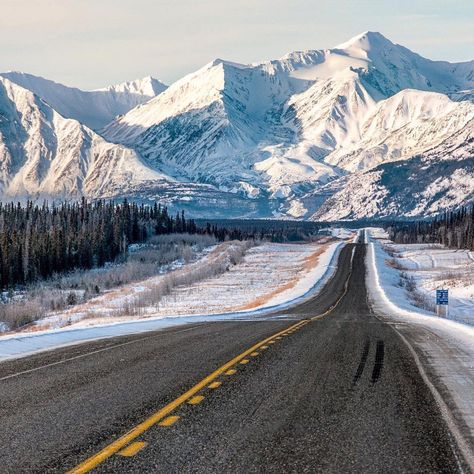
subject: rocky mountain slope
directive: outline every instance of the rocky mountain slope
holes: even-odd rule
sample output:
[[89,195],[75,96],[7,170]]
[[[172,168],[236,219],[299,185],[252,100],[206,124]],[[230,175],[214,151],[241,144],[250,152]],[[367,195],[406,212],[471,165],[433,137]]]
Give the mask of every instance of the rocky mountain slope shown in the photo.
[[141,187],[150,182],[159,182],[164,180],[163,175],[143,165],[138,155],[131,149],[106,142],[103,138],[76,120],[64,118],[44,101],[30,91],[21,87],[7,79],[0,77],[0,192],[5,196],[78,197],[84,195],[94,197],[115,195],[125,187]]
[[380,165],[368,171],[355,173],[332,183],[332,190],[327,190],[329,197],[312,216],[312,220],[351,220],[365,218],[381,218],[395,216],[413,217],[418,216],[427,216],[439,213],[448,208],[455,208],[461,205],[474,202],[474,118],[463,129],[425,153],[407,159]]
[[212,184],[220,189],[245,194],[251,198],[271,199],[278,211],[297,217],[306,216],[310,211],[302,197],[331,181],[352,172],[369,169],[382,163],[409,158],[442,142],[465,127],[473,117],[474,105],[468,101],[454,101],[449,98],[459,99],[459,94],[474,88],[474,62],[455,64],[427,60],[403,47],[392,43],[380,34],[367,32],[333,49],[292,53],[279,60],[252,65],[244,65],[218,60],[173,84],[163,93],[112,122],[102,132],[108,140],[135,148],[149,165],[181,180]]

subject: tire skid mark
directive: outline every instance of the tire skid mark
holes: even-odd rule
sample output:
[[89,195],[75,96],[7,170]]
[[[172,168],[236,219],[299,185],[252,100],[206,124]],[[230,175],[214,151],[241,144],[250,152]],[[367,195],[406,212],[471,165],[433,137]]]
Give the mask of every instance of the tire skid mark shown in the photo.
[[384,347],[384,343],[382,340],[378,340],[377,343],[375,358],[373,370],[372,375],[372,384],[376,383],[380,377],[383,368],[385,351]]
[[370,342],[371,341],[367,340],[362,351],[361,358],[357,369],[353,379],[352,386],[356,385],[363,373],[367,360],[370,348]]

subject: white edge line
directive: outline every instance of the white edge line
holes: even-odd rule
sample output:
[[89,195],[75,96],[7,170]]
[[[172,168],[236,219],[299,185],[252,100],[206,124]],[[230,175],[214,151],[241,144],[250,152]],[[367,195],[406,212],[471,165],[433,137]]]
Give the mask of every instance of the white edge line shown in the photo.
[[[140,342],[160,336],[167,333],[160,331],[160,334],[157,334],[121,343],[110,346],[92,351],[72,357],[64,359],[51,363],[40,366],[30,369],[11,374],[0,378],[0,382],[1,381],[17,377],[21,375],[27,374],[46,368],[62,364],[71,361],[83,358],[92,355],[113,349],[124,346],[129,345]],[[177,334],[195,329],[200,326],[200,325],[189,328],[183,329],[178,331],[174,331],[173,334]]]

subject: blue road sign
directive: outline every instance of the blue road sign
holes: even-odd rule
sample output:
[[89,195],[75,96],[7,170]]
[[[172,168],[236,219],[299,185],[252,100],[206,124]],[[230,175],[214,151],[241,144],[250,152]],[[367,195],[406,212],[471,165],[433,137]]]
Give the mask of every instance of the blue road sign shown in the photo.
[[447,290],[441,289],[443,290],[436,290],[436,304],[439,305],[448,305],[448,300],[449,296],[448,294],[448,290]]

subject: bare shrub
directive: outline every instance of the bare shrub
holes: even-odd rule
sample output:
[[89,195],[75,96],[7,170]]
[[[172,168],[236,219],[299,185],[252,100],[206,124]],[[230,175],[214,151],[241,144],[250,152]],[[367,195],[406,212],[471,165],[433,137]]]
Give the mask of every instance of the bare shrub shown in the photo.
[[412,291],[414,292],[410,293],[410,298],[414,305],[420,308],[430,311],[434,312],[436,310],[436,306],[433,300],[433,298],[429,298],[427,295],[422,293],[418,291]]
[[44,313],[43,308],[35,301],[18,301],[13,304],[11,302],[7,303],[0,303],[0,321],[6,324],[9,329],[13,330],[30,323],[42,317]]
[[415,278],[409,275],[405,272],[400,272],[400,278],[399,285],[405,289],[408,296],[411,302],[416,306],[423,309],[430,311],[435,311],[436,307],[432,299],[425,294],[418,290],[417,284]]
[[[163,271],[169,270],[168,266],[176,262],[188,263],[193,261],[204,248],[214,245],[218,242],[213,236],[190,234],[168,234],[151,237],[146,243],[132,246],[128,254],[120,256],[114,263],[110,263],[103,267],[89,270],[76,270],[66,274],[53,275],[50,279],[32,284],[25,288],[18,297],[13,298],[13,293],[7,296],[0,305],[0,331],[15,329],[44,317],[50,312],[60,311],[66,308],[86,301],[104,291],[129,283],[146,279]],[[133,311],[129,307],[127,314]]]
[[202,262],[194,267],[174,272],[169,273],[157,283],[147,290],[134,297],[132,301],[128,301],[114,314],[118,316],[135,316],[143,314],[144,308],[153,308],[159,311],[159,304],[163,298],[170,295],[175,288],[184,286],[188,286],[203,280],[220,275],[228,271],[231,267],[241,262],[248,249],[255,245],[255,241],[245,241],[241,242],[229,242],[227,248],[215,259]]
[[390,245],[386,244],[381,244],[382,248],[389,256],[393,257],[397,254],[396,253]]

